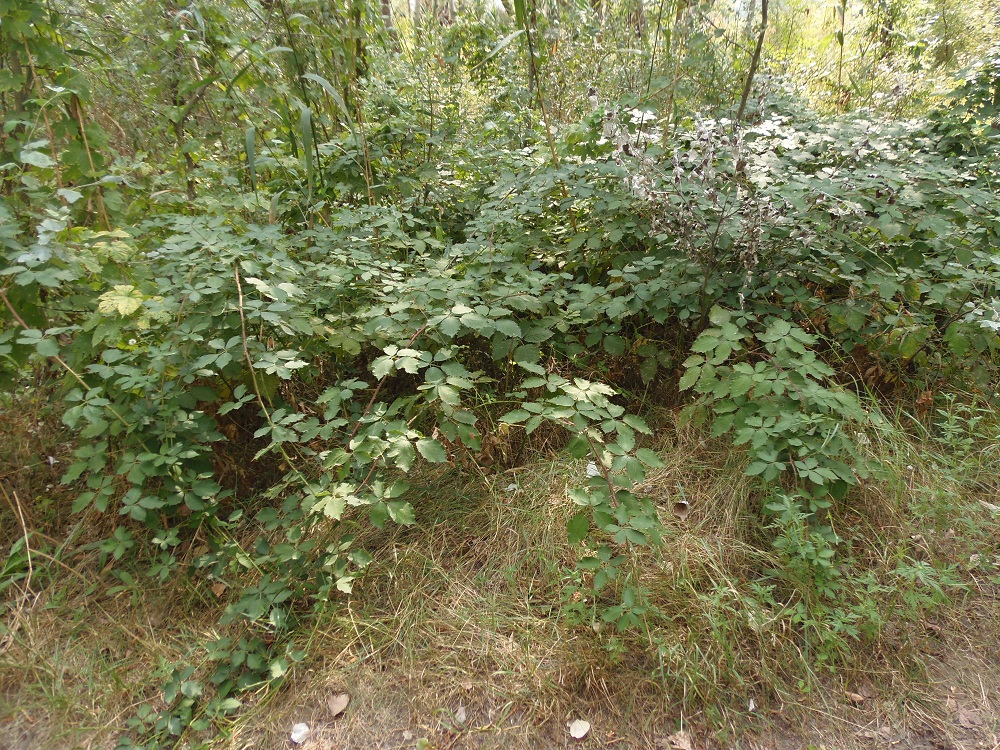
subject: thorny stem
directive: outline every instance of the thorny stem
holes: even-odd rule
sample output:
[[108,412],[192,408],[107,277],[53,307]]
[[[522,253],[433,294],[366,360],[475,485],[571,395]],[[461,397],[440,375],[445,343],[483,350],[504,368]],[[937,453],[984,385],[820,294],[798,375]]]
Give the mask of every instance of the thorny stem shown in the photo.
[[[25,49],[27,61],[30,69],[33,83],[39,100],[41,113],[46,127],[52,159],[55,163],[54,168],[57,186],[63,189],[63,182],[58,157],[56,150],[56,144],[54,135],[46,106],[44,103],[44,97],[31,53],[26,40],[25,43]],[[63,205],[67,205],[66,197],[59,195]]]
[[[234,273],[238,295],[238,308],[241,324],[241,339],[244,356],[248,366],[258,404],[272,431],[275,427],[263,398],[254,370],[253,363],[247,344],[247,337],[242,288],[238,264],[234,264]],[[307,487],[309,483],[299,470],[293,458],[288,454],[283,445],[279,444],[278,449],[290,468]]]
[[589,435],[583,433],[589,444],[596,459],[596,464],[601,472],[608,486],[610,493],[613,507],[618,505],[617,494],[611,477],[610,472],[601,457],[601,453],[594,441]]
[[[379,381],[364,411],[357,421],[353,430],[347,440],[348,448],[350,443],[357,434],[365,417],[369,414],[382,387],[388,377],[388,373]],[[409,348],[415,341],[426,329],[429,325],[425,323],[417,332],[415,332],[404,348]]]

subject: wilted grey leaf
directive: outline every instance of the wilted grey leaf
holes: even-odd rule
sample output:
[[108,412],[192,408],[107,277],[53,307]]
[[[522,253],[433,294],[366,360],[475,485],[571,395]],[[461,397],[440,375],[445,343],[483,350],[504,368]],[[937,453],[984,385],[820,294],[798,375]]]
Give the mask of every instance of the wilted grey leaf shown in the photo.
[[350,702],[350,696],[346,693],[341,693],[328,698],[327,703],[329,709],[332,716],[335,717],[341,714],[347,707]]

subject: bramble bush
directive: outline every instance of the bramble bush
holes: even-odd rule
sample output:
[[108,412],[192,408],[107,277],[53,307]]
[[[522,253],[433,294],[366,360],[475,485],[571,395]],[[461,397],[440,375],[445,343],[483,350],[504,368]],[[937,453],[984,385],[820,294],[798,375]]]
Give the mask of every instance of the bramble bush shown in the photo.
[[[169,192],[160,203],[147,197],[159,178],[148,163],[79,162],[83,128],[43,131],[39,114],[56,114],[54,101],[24,98],[32,117],[10,113],[0,211],[5,313],[0,349],[10,376],[32,358],[47,358],[64,373],[65,422],[81,441],[63,481],[81,487],[72,511],[92,510],[121,519],[113,536],[95,544],[104,558],[139,561],[158,582],[180,574],[235,587],[221,621],[242,628],[207,647],[215,668],[211,701],[188,665],[165,667],[168,709],[135,718],[146,735],[176,735],[237,709],[239,691],[282,678],[303,655],[286,638],[303,619],[350,590],[373,558],[354,542],[359,528],[416,522],[409,477],[422,463],[447,465],[508,449],[512,433],[560,428],[569,454],[597,469],[569,495],[579,509],[566,528],[585,578],[607,606],[597,615],[620,629],[637,626],[648,612],[639,583],[618,576],[630,547],[660,543],[664,530],[657,507],[634,490],[661,461],[642,441],[647,423],[627,410],[622,392],[690,390],[695,396],[685,413],[747,452],[747,474],[760,477],[761,512],[797,586],[807,588],[818,608],[838,595],[837,538],[824,519],[868,470],[854,443],[857,432],[879,427],[864,405],[870,393],[959,379],[984,387],[995,378],[1000,212],[990,184],[997,178],[997,133],[982,124],[996,72],[972,78],[930,121],[888,123],[862,117],[816,118],[804,110],[738,126],[723,119],[692,121],[665,138],[641,111],[606,107],[526,149],[403,132],[407,103],[376,98],[365,118],[325,137],[325,126],[355,116],[339,102],[332,115],[301,99],[276,123],[233,135],[248,163],[203,153],[176,173],[194,200]],[[3,26],[40,56],[43,42],[20,27]],[[325,78],[299,78],[341,98]],[[239,472],[226,464],[234,454],[249,459]],[[84,152],[103,148],[94,134]]]

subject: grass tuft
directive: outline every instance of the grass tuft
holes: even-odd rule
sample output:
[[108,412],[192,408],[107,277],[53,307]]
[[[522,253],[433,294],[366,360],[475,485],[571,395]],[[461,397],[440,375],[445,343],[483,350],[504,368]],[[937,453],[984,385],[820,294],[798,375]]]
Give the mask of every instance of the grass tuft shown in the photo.
[[[663,417],[652,446],[666,462],[639,489],[657,505],[667,530],[663,546],[630,550],[620,576],[638,584],[649,610],[641,628],[620,633],[600,619],[601,608],[616,603],[614,585],[594,597],[575,565],[583,551],[567,544],[566,523],[575,511],[567,495],[585,466],[555,452],[513,469],[446,468],[413,476],[417,527],[363,531],[357,542],[376,559],[349,599],[331,604],[294,635],[309,654],[275,689],[243,695],[244,705],[207,746],[228,749],[286,746],[291,725],[304,720],[313,728],[309,747],[533,748],[570,746],[566,723],[581,717],[594,725],[586,747],[650,747],[683,729],[701,745],[758,747],[795,743],[855,749],[883,742],[973,747],[994,731],[1000,633],[995,451],[968,447],[995,435],[1000,422],[992,411],[970,412],[954,402],[918,425],[887,414],[884,427],[862,441],[873,472],[827,519],[841,540],[838,594],[827,598],[790,574],[772,540],[782,531],[763,517],[761,485],[743,475],[744,457],[700,430]],[[217,625],[225,600],[191,577],[156,585],[137,570],[131,584],[85,545],[107,531],[102,522],[76,532],[50,463],[36,462],[5,484],[4,545],[9,551],[26,537],[32,552],[30,577],[7,560],[0,647],[0,748],[110,747],[140,705],[163,708],[163,685],[173,664],[198,664],[195,680],[209,674],[204,644],[238,629]],[[44,398],[31,395],[0,446],[0,471],[8,473],[31,453],[66,454],[59,427],[45,417]],[[352,696],[348,711],[334,719],[326,700],[343,691]],[[191,732],[178,746],[196,746],[201,737]]]

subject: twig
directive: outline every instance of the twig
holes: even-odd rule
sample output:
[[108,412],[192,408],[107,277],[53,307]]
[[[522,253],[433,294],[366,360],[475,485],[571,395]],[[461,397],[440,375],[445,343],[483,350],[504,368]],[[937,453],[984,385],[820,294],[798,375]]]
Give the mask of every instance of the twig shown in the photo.
[[604,462],[600,452],[597,447],[593,439],[585,433],[583,433],[590,445],[596,459],[596,464],[601,472],[610,492],[612,503],[615,508],[618,504],[617,494],[610,472]]
[[[75,110],[76,118],[79,126],[82,141],[94,179],[97,179],[97,171],[85,130],[85,126],[86,122],[82,105],[78,97],[74,96],[71,100],[71,112]],[[111,231],[111,226],[103,198],[103,187],[98,183],[95,193],[97,197],[98,207],[106,229]]]
[[30,546],[30,535],[25,520],[23,511],[16,493],[13,493],[14,499],[12,500],[5,487],[0,484],[0,489],[18,520],[22,529],[24,544],[27,560],[28,574],[23,584],[21,596],[12,618],[12,623],[4,640],[12,640],[15,632],[19,629],[26,603],[31,591],[31,585],[34,572],[32,558],[32,550]]
[[[44,101],[44,97],[31,53],[26,40],[24,42],[26,58],[31,72],[32,81],[34,85],[39,101],[40,110],[44,120],[49,140],[49,145],[52,156],[57,186],[61,189],[63,186],[62,175],[57,153],[55,139],[52,127]],[[64,206],[67,205],[67,199],[62,195],[59,196]]]

